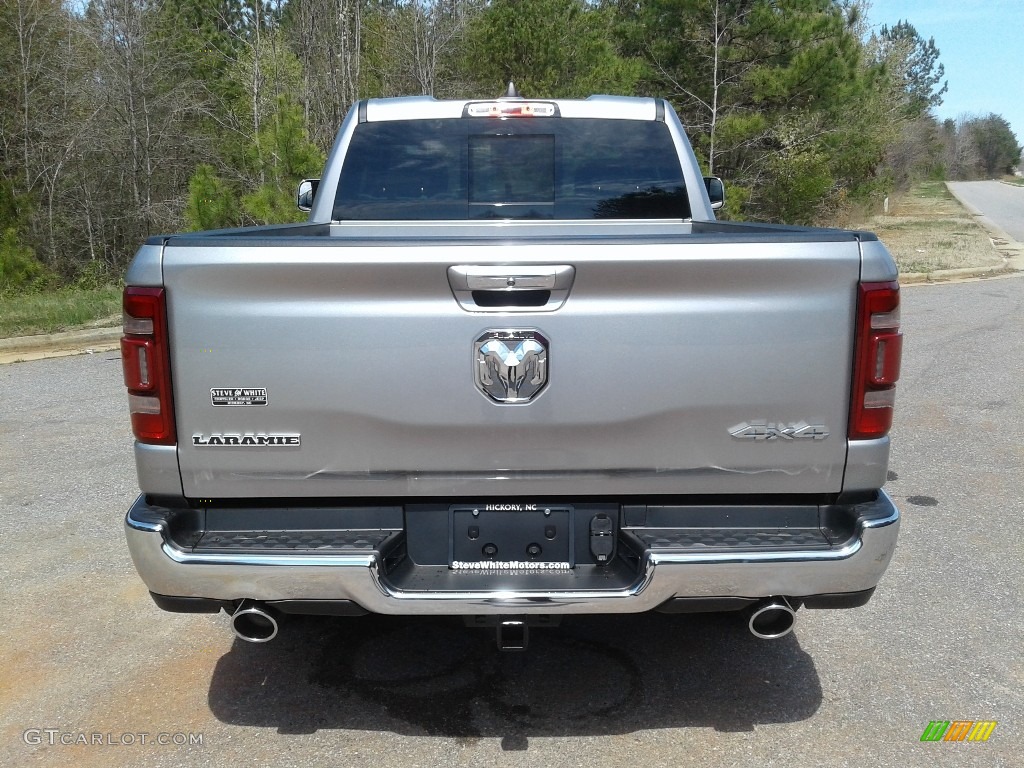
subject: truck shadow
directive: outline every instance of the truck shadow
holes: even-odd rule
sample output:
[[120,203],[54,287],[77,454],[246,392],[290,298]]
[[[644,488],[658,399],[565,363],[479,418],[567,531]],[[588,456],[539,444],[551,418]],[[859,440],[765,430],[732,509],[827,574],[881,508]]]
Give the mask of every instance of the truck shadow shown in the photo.
[[530,647],[525,653],[501,653],[495,648],[494,629],[468,629],[457,619],[370,616],[351,619],[298,617],[285,624],[280,637],[268,645],[255,645],[236,640],[230,652],[219,659],[212,677],[208,701],[214,717],[229,724],[277,728],[280,733],[310,733],[323,729],[350,729],[460,738],[501,737],[504,750],[526,749],[529,737],[623,734],[651,728],[712,727],[720,731],[750,731],[756,724],[793,722],[811,717],[821,704],[822,690],[814,664],[793,635],[769,643],[751,637],[738,615],[649,615],[567,617],[560,628],[532,629]]

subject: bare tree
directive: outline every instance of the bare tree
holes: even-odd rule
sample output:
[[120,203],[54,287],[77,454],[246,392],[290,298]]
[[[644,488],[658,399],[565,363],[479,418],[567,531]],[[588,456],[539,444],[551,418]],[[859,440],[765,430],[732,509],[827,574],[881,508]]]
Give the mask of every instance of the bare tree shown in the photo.
[[82,202],[87,219],[83,229],[94,235],[92,257],[102,256],[112,269],[120,266],[148,234],[177,225],[182,205],[181,199],[193,162],[189,127],[201,110],[202,91],[189,76],[173,50],[163,44],[155,6],[140,0],[93,0],[80,24],[89,49],[68,52],[86,64],[78,74],[85,109],[78,108],[82,121],[68,133],[62,169],[70,162],[79,165],[76,185],[54,180],[58,191]]
[[81,139],[92,127],[92,119],[100,108],[87,105],[83,87],[83,62],[87,59],[79,16],[68,13],[58,0],[14,0],[0,10],[0,69],[9,89],[4,98],[13,108],[0,119],[5,174],[14,170],[10,161],[16,153],[19,197],[31,202],[32,215],[23,236],[28,244],[55,269],[65,273],[73,272],[81,243],[68,243],[73,230],[66,225],[67,214],[61,210],[68,184],[68,171],[77,163]]
[[408,79],[422,95],[436,95],[440,87],[447,57],[461,38],[470,14],[466,4],[460,0],[407,0],[400,8],[398,13],[392,15],[393,21],[391,32],[394,37],[394,44],[400,56],[401,67],[407,74]]
[[972,133],[972,127],[980,118],[976,115],[962,112],[955,120],[949,119],[943,123],[943,138],[945,146],[945,157],[948,177],[954,179],[970,179],[977,178],[980,165],[980,155],[977,144]]
[[5,88],[13,99],[6,104],[0,128],[6,157],[17,155],[17,174],[24,193],[31,194],[39,183],[43,132],[50,121],[53,96],[48,76],[53,62],[53,48],[60,38],[63,14],[60,4],[52,0],[7,0],[10,4],[0,11],[0,41],[7,50],[0,54],[0,64],[5,78],[9,78]]
[[362,56],[361,52],[364,29],[364,4],[358,0],[291,0],[292,46],[302,63],[303,79],[303,104],[311,137],[323,150],[329,146],[347,110],[360,97]]

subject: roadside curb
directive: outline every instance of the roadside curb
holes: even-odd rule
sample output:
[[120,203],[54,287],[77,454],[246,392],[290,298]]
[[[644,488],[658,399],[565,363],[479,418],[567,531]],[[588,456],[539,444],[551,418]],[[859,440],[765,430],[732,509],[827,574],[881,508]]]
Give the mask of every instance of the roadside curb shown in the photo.
[[82,329],[58,333],[0,339],[0,364],[107,351],[118,349],[122,332],[121,326],[116,327]]
[[932,272],[900,273],[898,280],[901,285],[913,285],[958,282],[976,279],[1008,277],[1022,275],[1019,269],[1004,264],[978,268],[965,268],[938,270]]

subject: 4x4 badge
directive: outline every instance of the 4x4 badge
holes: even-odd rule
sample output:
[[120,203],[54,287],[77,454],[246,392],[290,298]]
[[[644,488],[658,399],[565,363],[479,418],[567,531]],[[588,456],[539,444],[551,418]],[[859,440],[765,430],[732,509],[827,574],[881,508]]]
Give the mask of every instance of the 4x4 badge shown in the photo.
[[505,404],[526,403],[542,391],[548,381],[548,340],[538,332],[531,330],[489,330],[474,342],[474,368],[477,387],[494,402]]
[[774,423],[763,421],[756,421],[752,423],[742,423],[728,429],[733,438],[761,441],[810,439],[817,440],[823,440],[829,436],[829,430],[823,425],[811,425],[802,421],[794,424]]

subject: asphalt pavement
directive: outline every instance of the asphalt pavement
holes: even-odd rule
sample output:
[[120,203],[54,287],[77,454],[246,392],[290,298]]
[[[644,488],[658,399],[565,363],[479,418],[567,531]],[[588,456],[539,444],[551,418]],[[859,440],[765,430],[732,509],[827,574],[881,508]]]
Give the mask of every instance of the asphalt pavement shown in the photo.
[[978,181],[974,182],[949,182],[948,187],[959,200],[978,212],[984,212],[984,216],[994,223],[1014,240],[1024,243],[1024,187],[993,181]]

